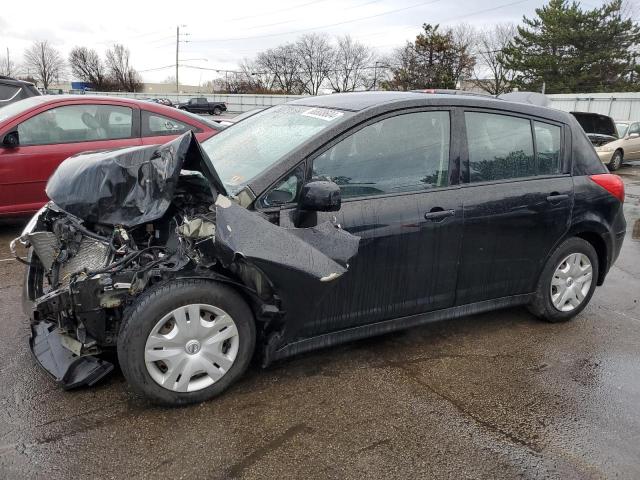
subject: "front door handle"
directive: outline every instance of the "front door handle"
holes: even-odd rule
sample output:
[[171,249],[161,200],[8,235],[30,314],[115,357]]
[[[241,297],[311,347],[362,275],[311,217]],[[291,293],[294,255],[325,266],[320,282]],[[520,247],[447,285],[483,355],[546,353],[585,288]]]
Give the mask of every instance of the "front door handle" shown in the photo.
[[546,199],[547,201],[553,204],[569,199],[569,195],[567,194],[559,194],[555,192],[554,192],[547,196]]
[[439,222],[443,220],[448,217],[455,215],[455,210],[449,209],[451,210],[445,210],[439,207],[435,207],[428,212],[424,214],[424,218],[431,221],[435,222]]

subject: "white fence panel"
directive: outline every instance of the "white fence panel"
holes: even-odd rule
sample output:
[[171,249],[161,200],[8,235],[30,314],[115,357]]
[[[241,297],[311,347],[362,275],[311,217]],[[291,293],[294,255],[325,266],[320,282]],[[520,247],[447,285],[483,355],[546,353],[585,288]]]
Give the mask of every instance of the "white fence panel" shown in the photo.
[[640,93],[630,92],[622,92],[620,93],[564,94],[558,94],[548,95],[552,107],[565,111],[578,111],[598,113],[608,115],[617,120],[640,120]]
[[164,93],[152,96],[147,92],[134,93],[132,92],[98,92],[90,91],[86,95],[103,95],[138,99],[147,98],[167,98],[175,102],[187,102],[190,98],[201,97],[206,97],[208,101],[215,102],[225,102],[229,112],[239,113],[251,110],[258,107],[278,105],[299,98],[304,98],[304,95],[264,95],[242,94],[203,94],[197,93],[188,94]]

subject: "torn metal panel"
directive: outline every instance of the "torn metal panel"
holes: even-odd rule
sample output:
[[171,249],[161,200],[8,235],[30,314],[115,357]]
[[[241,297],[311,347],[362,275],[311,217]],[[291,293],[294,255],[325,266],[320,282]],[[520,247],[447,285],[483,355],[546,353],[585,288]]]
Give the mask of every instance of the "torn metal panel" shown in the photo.
[[174,196],[181,169],[200,171],[208,180],[213,194],[226,193],[223,185],[206,155],[191,132],[187,132],[174,140],[163,145],[141,146],[108,151],[89,152],[69,158],[60,165],[47,184],[46,193],[55,204],[65,211],[87,222],[114,225],[132,226],[158,219],[167,211]]
[[357,253],[359,238],[352,235],[327,222],[317,227],[301,229],[287,229],[273,224],[258,215],[237,205],[224,196],[219,196],[216,202],[216,244],[225,255],[225,263],[231,263],[237,255],[260,265],[268,273],[274,269],[284,269],[302,273],[322,281],[334,280],[346,272],[348,260]]

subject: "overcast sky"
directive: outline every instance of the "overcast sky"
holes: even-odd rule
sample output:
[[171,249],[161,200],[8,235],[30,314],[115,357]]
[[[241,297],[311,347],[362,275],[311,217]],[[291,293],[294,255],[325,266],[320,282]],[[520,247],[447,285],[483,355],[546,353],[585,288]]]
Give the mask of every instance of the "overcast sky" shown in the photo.
[[[243,58],[251,58],[259,51],[292,40],[306,32],[325,32],[331,36],[349,34],[385,53],[415,37],[424,22],[448,25],[464,22],[481,27],[501,22],[519,22],[523,15],[532,16],[535,9],[547,2],[540,0],[300,0],[259,1],[255,0],[202,2],[193,0],[143,2],[116,0],[96,3],[96,9],[91,3],[30,0],[19,8],[3,8],[0,12],[0,55],[6,55],[7,46],[14,60],[21,61],[23,52],[34,40],[49,40],[66,58],[70,49],[77,45],[94,48],[102,54],[115,41],[130,48],[134,67],[141,73],[145,82],[161,81],[175,73],[175,68],[157,69],[175,64],[176,25],[187,25],[180,30],[190,35],[183,37],[190,42],[180,44],[182,62],[194,66],[211,69],[234,69]],[[181,83],[197,85],[218,76],[212,71],[183,67],[179,70]],[[587,9],[602,4],[599,0],[581,1]]]

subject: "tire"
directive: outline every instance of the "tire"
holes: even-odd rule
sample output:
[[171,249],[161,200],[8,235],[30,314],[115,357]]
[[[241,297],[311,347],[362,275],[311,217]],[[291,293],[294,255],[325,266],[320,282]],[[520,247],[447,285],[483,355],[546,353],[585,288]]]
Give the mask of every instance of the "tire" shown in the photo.
[[222,112],[220,108],[216,107],[213,111],[213,115],[217,116],[221,114],[221,112]]
[[[158,285],[143,294],[125,313],[125,317],[119,333],[117,347],[118,360],[125,377],[133,389],[155,403],[166,406],[178,406],[206,401],[222,393],[244,373],[253,355],[256,334],[252,311],[240,295],[230,287],[211,281],[191,279],[181,279]],[[222,346],[228,341],[233,343],[228,352],[217,352],[215,358],[224,359],[230,366],[218,360],[219,366],[209,355],[209,343],[192,335],[193,331],[184,328],[185,335],[167,335],[161,328],[172,328],[167,334],[180,330],[177,325],[197,327],[206,324],[214,336],[219,336],[228,327],[218,331],[213,331],[221,316],[210,322],[205,319],[211,310],[222,311],[236,328],[234,338],[213,344]],[[199,307],[200,322],[193,325],[188,316],[180,321],[171,315],[188,305]],[[152,347],[158,338],[170,338],[171,347]],[[171,361],[149,361],[156,358],[158,350],[173,356]],[[191,373],[186,380],[189,389],[183,389],[185,382],[181,373],[174,382],[172,376],[179,370]],[[198,340],[190,340],[183,344],[182,340],[185,336],[202,340],[202,345],[190,350],[190,344]],[[197,372],[198,366],[206,366],[207,371],[216,370],[213,376],[203,371]],[[171,320],[158,330],[158,325],[168,316]],[[234,357],[231,361],[219,355],[228,353]],[[173,327],[166,327],[173,320]],[[160,381],[166,382],[167,386],[162,386]]]
[[[544,320],[555,323],[569,320],[582,311],[589,302],[596,287],[599,268],[596,251],[590,243],[578,237],[573,237],[564,241],[551,255],[547,261],[538,282],[534,298],[528,307],[531,313]],[[577,268],[582,271],[588,261],[591,267],[590,284],[586,287],[586,281],[580,284],[579,276],[569,272],[568,277],[560,278],[556,275],[566,275],[557,271],[564,265],[564,271],[571,267],[564,261],[569,258],[583,258]],[[552,291],[559,292],[558,288],[572,289],[578,294],[569,297],[578,305],[567,304],[563,307],[571,309],[564,311],[556,307],[552,298]],[[558,287],[551,284],[555,277],[555,282],[563,282],[562,286]],[[560,302],[563,297],[557,293],[553,296]],[[583,296],[580,301],[578,295]],[[572,286],[567,288],[567,284]]]
[[621,166],[623,162],[623,154],[620,150],[616,150],[613,155],[608,165],[607,166],[610,171],[614,171],[618,170]]

